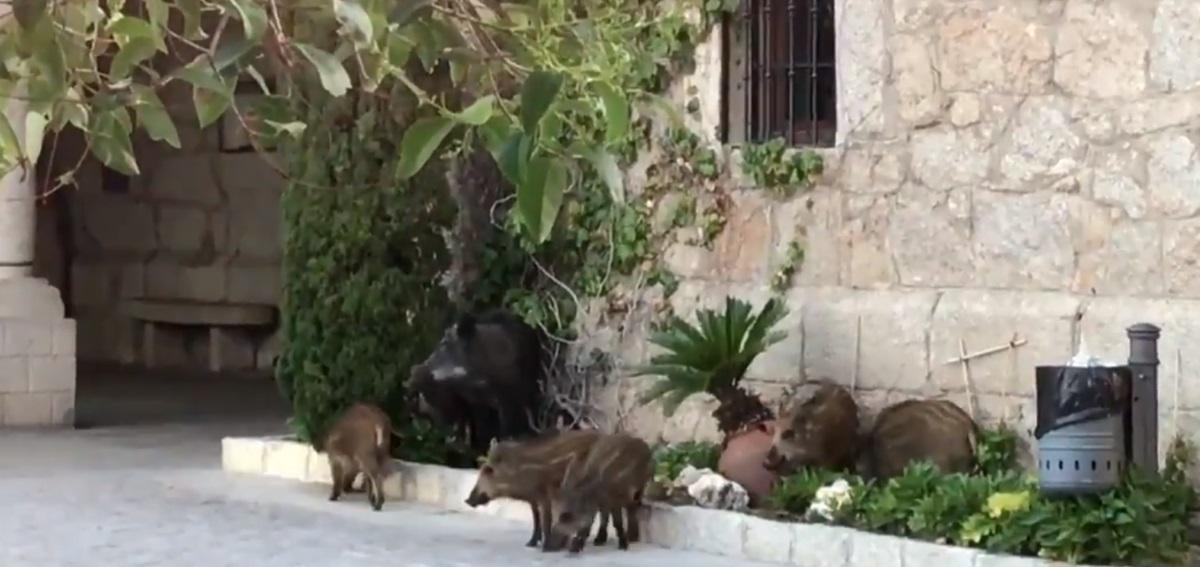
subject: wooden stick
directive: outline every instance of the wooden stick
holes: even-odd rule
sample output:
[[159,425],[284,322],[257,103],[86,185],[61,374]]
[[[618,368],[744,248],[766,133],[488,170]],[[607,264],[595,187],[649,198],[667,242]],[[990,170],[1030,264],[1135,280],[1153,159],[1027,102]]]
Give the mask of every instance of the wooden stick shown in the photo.
[[944,362],[944,364],[953,364],[991,354],[1026,344],[1028,340],[1023,339],[1015,339],[1003,345],[989,348],[969,354],[961,353],[959,358],[951,359]]
[[976,415],[975,410],[975,403],[969,367],[969,360],[966,356],[966,350],[965,339],[959,338],[959,349],[962,360],[962,372],[968,400],[968,413],[972,420],[975,420]]
[[850,392],[855,394],[859,376],[859,372],[861,353],[861,315],[856,316],[855,357]]

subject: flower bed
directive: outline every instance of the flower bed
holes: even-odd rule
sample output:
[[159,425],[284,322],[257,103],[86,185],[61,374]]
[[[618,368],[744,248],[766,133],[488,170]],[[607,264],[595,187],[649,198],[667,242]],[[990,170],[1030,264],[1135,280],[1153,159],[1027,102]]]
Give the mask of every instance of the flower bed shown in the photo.
[[[871,533],[847,527],[777,521],[747,514],[652,502],[643,509],[643,538],[644,542],[672,549],[696,551],[744,559],[809,567],[834,567],[892,565],[955,567],[1030,567],[1055,565],[1043,559],[985,553],[978,550]],[[524,503],[502,500],[473,510],[463,502],[475,481],[477,471],[407,462],[396,460],[394,473],[385,484],[385,491],[391,499],[414,501],[456,511],[481,514],[529,522],[529,509]],[[290,436],[253,438],[229,437],[222,441],[222,460],[225,471],[263,475],[300,481],[328,484],[330,480],[327,462],[323,455]]]

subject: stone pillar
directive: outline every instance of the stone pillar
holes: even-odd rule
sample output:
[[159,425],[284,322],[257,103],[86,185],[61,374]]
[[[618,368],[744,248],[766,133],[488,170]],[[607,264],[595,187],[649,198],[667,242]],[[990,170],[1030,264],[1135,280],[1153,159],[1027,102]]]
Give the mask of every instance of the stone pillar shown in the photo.
[[[43,279],[33,277],[36,196],[37,184],[35,170],[18,167],[0,177],[0,427],[25,426],[70,425],[74,422],[76,363],[75,353],[76,333],[75,321],[65,318],[63,301],[58,290]],[[4,111],[18,138],[24,141],[25,102],[17,100],[4,101]]]

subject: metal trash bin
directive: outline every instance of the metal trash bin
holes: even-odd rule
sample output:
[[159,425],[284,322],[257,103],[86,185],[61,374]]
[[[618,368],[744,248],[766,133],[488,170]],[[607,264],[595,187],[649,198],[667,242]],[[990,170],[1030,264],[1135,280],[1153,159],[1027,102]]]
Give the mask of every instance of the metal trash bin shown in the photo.
[[1043,493],[1059,495],[1093,494],[1113,488],[1118,484],[1129,464],[1130,400],[1131,371],[1128,366],[1108,367],[1038,366],[1036,370],[1037,390],[1037,424],[1034,434],[1037,439],[1039,484]]

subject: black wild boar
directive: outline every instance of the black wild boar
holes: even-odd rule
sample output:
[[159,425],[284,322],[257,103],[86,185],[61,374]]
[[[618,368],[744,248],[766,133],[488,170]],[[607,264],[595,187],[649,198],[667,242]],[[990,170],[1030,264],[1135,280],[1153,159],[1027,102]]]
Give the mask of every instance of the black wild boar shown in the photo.
[[391,422],[387,415],[376,406],[365,403],[356,403],[350,407],[335,421],[319,444],[319,449],[327,454],[331,470],[332,489],[329,499],[336,502],[344,490],[348,491],[359,472],[363,473],[365,486],[368,490],[368,499],[373,509],[379,511],[385,501],[383,483],[390,472],[390,441],[392,434]]
[[859,421],[857,405],[850,393],[842,386],[828,383],[819,386],[808,398],[796,402],[779,418],[772,442],[763,463],[763,468],[785,477],[804,467],[821,468],[837,471],[853,471],[857,455]]
[[968,414],[955,404],[947,400],[907,400],[887,407],[879,414],[867,439],[863,459],[864,474],[882,480],[900,475],[909,463],[928,460],[941,471],[948,474],[969,472],[973,466],[978,427]]
[[602,435],[594,444],[587,456],[581,459],[572,457],[553,508],[557,511],[553,528],[556,533],[571,540],[569,549],[570,553],[578,553],[581,549],[597,513],[608,513],[618,538],[618,549],[627,550],[629,543],[640,541],[640,530],[637,514],[645,487],[651,478],[654,466],[650,447],[642,440],[624,433]]
[[449,329],[426,360],[412,368],[408,388],[420,396],[422,405],[440,420],[462,431],[470,429],[469,444],[478,453],[487,452],[491,440],[523,437],[534,431],[533,420],[540,406],[543,377],[540,336],[532,327],[510,312],[497,310],[477,316],[465,314]]
[[[544,434],[534,439],[498,442],[493,444],[481,469],[476,483],[465,502],[472,507],[482,506],[497,498],[508,498],[527,502],[530,506],[533,523],[533,532],[526,546],[533,547],[542,542],[543,551],[552,551],[562,547],[548,536],[552,534],[552,503],[559,490],[569,462],[585,457],[601,434],[594,430],[569,430]],[[607,519],[604,518],[597,537],[597,544],[603,544],[607,534]]]

